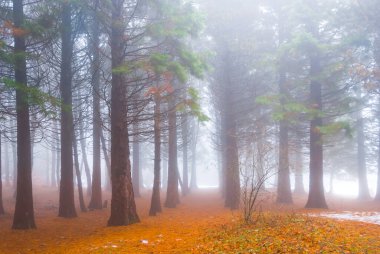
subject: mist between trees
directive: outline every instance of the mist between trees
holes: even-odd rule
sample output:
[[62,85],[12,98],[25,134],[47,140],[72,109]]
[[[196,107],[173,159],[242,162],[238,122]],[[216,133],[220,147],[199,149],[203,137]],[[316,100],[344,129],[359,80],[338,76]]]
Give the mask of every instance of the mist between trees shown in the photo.
[[[35,228],[32,185],[47,185],[59,190],[58,217],[69,218],[78,216],[75,198],[77,190],[81,212],[107,208],[108,201],[103,198],[104,192],[111,192],[109,226],[121,226],[140,222],[134,201],[147,189],[152,190],[149,215],[154,216],[163,211],[161,207],[175,208],[184,196],[203,186],[218,186],[226,208],[232,209],[247,208],[247,197],[255,200],[261,190],[276,193],[276,203],[292,204],[293,193],[309,195],[305,208],[327,208],[324,179],[328,176],[330,193],[334,191],[334,179],[354,179],[358,186],[358,197],[363,200],[370,199],[374,191],[368,184],[368,175],[380,174],[379,75],[380,56],[379,3],[371,0],[361,1],[247,1],[208,0],[202,1],[167,0],[57,1],[44,0],[36,1],[0,1],[0,95],[1,165],[0,198],[4,187],[14,190],[15,208],[12,228],[17,229]],[[376,188],[375,200],[380,201],[380,176]],[[0,214],[5,212],[0,199]]]

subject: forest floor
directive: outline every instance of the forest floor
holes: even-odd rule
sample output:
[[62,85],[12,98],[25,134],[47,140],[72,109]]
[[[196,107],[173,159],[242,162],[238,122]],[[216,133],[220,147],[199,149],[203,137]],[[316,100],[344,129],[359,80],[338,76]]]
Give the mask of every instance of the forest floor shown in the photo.
[[[34,191],[35,214],[37,226],[36,230],[23,231],[11,230],[14,201],[10,192],[5,192],[4,203],[8,213],[0,218],[0,253],[380,253],[380,225],[327,218],[322,218],[318,215],[327,211],[303,209],[305,197],[294,197],[295,205],[275,205],[273,195],[268,195],[262,204],[262,209],[253,224],[249,225],[242,223],[240,211],[233,212],[224,208],[222,200],[216,190],[201,190],[181,199],[181,204],[175,209],[164,209],[163,213],[155,217],[149,217],[150,192],[145,192],[142,198],[136,200],[141,223],[123,227],[106,227],[110,211],[109,207],[100,211],[78,212],[79,217],[72,219],[58,218],[57,190],[46,187],[40,187]],[[343,211],[364,212],[368,215],[380,211],[380,205],[371,201],[360,202],[338,198],[328,198],[330,209],[327,213],[339,213]],[[109,200],[109,193],[105,193],[104,198]]]

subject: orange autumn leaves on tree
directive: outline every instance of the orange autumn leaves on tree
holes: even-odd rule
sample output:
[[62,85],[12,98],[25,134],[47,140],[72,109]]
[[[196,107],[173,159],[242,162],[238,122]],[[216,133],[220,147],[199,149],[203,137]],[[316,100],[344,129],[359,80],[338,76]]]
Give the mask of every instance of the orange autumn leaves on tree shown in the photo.
[[29,34],[29,31],[25,29],[16,27],[14,25],[11,21],[7,20],[6,22],[5,20],[3,27],[0,28],[0,33],[6,35],[11,35],[17,37],[21,37],[25,36]]
[[158,95],[161,96],[166,93],[169,94],[173,93],[174,91],[174,89],[172,85],[173,75],[171,72],[167,71],[168,72],[163,73],[162,78],[163,76],[163,85],[159,86],[155,86],[149,87],[146,93],[145,94],[146,97]]

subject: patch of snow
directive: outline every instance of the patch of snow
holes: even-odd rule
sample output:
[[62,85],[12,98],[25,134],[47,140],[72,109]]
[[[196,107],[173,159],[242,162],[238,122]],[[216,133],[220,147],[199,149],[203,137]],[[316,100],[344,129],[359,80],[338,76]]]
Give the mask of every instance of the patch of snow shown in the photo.
[[380,212],[352,212],[344,211],[346,212],[338,213],[323,213],[319,214],[320,217],[333,218],[333,219],[344,220],[348,220],[362,222],[380,225]]

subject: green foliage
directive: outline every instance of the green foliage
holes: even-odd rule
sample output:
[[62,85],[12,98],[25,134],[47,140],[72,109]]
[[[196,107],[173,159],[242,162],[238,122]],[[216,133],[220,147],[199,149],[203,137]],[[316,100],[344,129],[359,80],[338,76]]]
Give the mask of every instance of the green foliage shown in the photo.
[[22,84],[17,83],[13,80],[6,78],[4,78],[0,80],[0,81],[4,83],[6,88],[9,89],[22,91],[25,95],[26,93],[26,98],[25,98],[30,106],[35,106],[39,107],[44,114],[49,115],[55,115],[57,111],[49,108],[54,107],[58,107],[62,105],[60,101],[55,97],[48,94],[35,87],[28,87]]
[[205,114],[204,114],[200,105],[200,98],[199,91],[196,89],[192,87],[189,87],[187,91],[191,99],[186,101],[188,102],[186,104],[189,106],[191,114],[195,116],[201,122],[206,122],[210,120],[210,118]]
[[167,70],[170,71],[172,73],[174,73],[179,80],[180,82],[185,83],[188,79],[188,75],[187,71],[183,65],[178,62],[173,62],[175,61],[168,63]]
[[[268,96],[260,96],[256,98],[256,103],[263,105],[269,106],[273,109],[272,118],[276,121],[281,121],[285,120],[293,124],[297,123],[298,119],[301,114],[306,115],[311,119],[317,117],[322,117],[324,113],[319,110],[305,106],[304,104],[298,102],[292,101],[279,95],[272,95]],[[282,98],[283,102],[280,102]]]
[[352,130],[351,126],[348,122],[344,121],[339,121],[327,125],[321,126],[318,127],[318,131],[324,135],[334,135],[338,133],[343,130],[344,130],[346,135],[352,138]]
[[194,9],[191,3],[183,4],[181,2],[165,1],[151,1],[151,6],[159,12],[161,17],[159,21],[155,23],[148,26],[148,31],[150,35],[154,38],[168,38],[183,39],[189,36],[189,35],[195,37],[202,30],[204,22],[204,18]]

